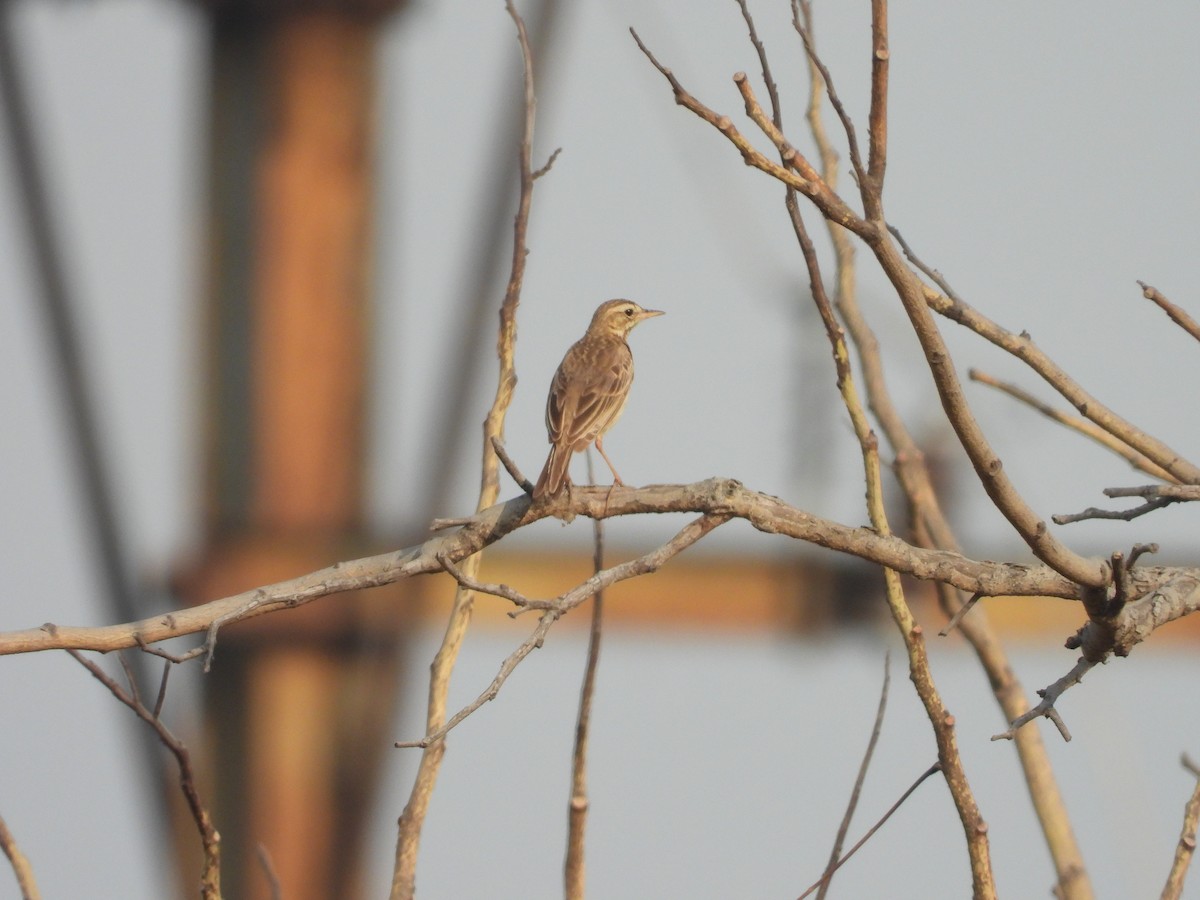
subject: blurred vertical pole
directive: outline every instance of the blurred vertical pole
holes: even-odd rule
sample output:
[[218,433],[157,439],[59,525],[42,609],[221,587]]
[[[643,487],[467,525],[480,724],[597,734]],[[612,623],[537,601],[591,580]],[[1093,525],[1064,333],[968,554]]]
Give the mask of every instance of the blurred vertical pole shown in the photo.
[[[200,0],[211,13],[211,84],[205,398],[204,548],[181,582],[191,603],[292,576],[367,551],[363,532],[363,475],[365,462],[375,49],[381,22],[402,0],[261,0]],[[205,676],[206,766],[222,838],[226,895],[241,898],[268,898],[269,882],[255,852],[265,848],[288,900],[361,897],[360,839],[394,704],[401,603],[373,591],[230,627],[221,632],[211,673]],[[184,889],[195,884],[184,863]]]

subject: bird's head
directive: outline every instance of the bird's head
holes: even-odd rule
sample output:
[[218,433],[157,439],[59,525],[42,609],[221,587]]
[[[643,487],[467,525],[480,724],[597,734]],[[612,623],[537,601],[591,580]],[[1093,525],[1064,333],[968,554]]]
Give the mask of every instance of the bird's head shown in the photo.
[[595,312],[588,330],[588,334],[612,335],[624,338],[641,320],[662,315],[664,311],[647,309],[632,301],[624,299],[614,299],[603,303]]

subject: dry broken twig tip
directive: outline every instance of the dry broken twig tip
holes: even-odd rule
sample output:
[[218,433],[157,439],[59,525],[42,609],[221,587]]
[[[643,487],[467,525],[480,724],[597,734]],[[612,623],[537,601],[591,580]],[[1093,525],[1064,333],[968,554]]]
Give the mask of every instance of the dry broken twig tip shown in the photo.
[[939,636],[944,637],[948,636],[959,624],[975,605],[984,595],[979,592],[975,592],[966,602],[960,605],[943,629],[939,631]]
[[1142,288],[1144,297],[1155,303],[1168,315],[1170,319],[1182,328],[1196,340],[1200,341],[1200,324],[1183,310],[1167,298],[1154,287],[1138,280],[1138,285]]
[[527,494],[532,495],[534,486],[532,482],[526,477],[508,453],[504,443],[499,436],[492,436],[491,441],[492,446],[501,462],[516,484]]

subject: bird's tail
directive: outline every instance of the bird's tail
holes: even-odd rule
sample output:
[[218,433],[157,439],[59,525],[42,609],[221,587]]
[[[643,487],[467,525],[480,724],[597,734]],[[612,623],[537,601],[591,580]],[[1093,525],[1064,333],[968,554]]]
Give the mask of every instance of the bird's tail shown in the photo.
[[534,500],[555,495],[560,490],[567,473],[567,469],[572,453],[568,450],[552,444],[549,455],[537,482],[532,495]]

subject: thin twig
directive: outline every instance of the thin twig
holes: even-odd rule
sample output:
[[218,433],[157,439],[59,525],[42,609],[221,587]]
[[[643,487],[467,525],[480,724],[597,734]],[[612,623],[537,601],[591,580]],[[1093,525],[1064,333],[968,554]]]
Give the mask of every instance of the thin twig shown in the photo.
[[1152,476],[1171,482],[1177,480],[1169,472],[1107,431],[1085,418],[1066,413],[1043,402],[1030,393],[1011,383],[1000,380],[975,368],[970,368],[967,376],[972,380],[992,387],[1028,405],[1050,419],[1076,431],[1126,460],[1131,466]]
[[531,173],[531,180],[536,180],[547,174],[552,168],[557,159],[562,152],[562,148],[560,147],[554,150],[549,157],[544,165],[535,171]]
[[1189,485],[1169,484],[1128,487],[1115,487],[1105,488],[1103,493],[1110,498],[1133,497],[1141,497],[1148,498],[1146,503],[1128,510],[1107,510],[1090,507],[1080,513],[1072,514],[1060,514],[1052,517],[1057,524],[1066,524],[1091,519],[1111,519],[1128,521],[1177,502],[1200,501],[1200,485]]
[[825,873],[820,882],[817,900],[824,900],[837,867],[847,833],[859,801],[868,770],[881,733],[882,724],[887,704],[890,682],[890,650],[885,655],[883,684],[871,735],[865,752],[844,814],[835,838]]
[[846,134],[852,168],[861,190],[869,181],[867,170],[862,161],[857,139],[856,129],[837,92],[830,72],[815,50],[815,44],[807,27],[793,15],[793,26],[801,38],[808,58],[820,73],[830,103],[839,119]]
[[1200,324],[1188,314],[1153,287],[1139,280],[1138,285],[1143,288],[1143,296],[1156,304],[1178,325],[1194,338],[1200,342]]
[[935,762],[932,766],[919,776],[916,780],[881,818],[836,864],[832,871],[828,870],[823,874],[821,880],[813,884],[800,895],[798,900],[803,900],[819,888],[824,881],[835,871],[843,865],[871,838],[917,789],[928,778],[941,770],[941,762]]
[[506,599],[521,608],[528,607],[531,601],[521,593],[507,585],[498,583],[482,582],[470,576],[457,567],[446,554],[439,554],[438,560],[447,573],[453,577],[461,588],[475,592],[487,594]]
[[499,459],[516,484],[527,494],[533,495],[533,483],[524,475],[508,453],[501,437],[497,435],[491,438],[492,445]]
[[1182,895],[1185,878],[1197,845],[1197,830],[1200,823],[1200,767],[1184,753],[1181,758],[1181,765],[1197,779],[1191,797],[1185,805],[1184,817],[1171,868],[1161,896],[1162,900],[1178,900]]
[[1054,523],[1060,525],[1065,525],[1087,520],[1100,519],[1129,521],[1170,505],[1173,501],[1166,499],[1150,500],[1139,506],[1126,510],[1108,510],[1095,507],[1089,507],[1078,513],[1068,514],[1055,514],[1050,517]]
[[282,890],[279,878],[268,849],[263,843],[259,842],[256,846],[256,857],[267,881],[269,893],[271,900],[282,900]]
[[0,816],[0,849],[8,859],[13,870],[21,896],[22,900],[40,900],[40,894],[31,864],[28,859],[20,850],[4,819]]
[[631,34],[645,56],[671,85],[676,101],[714,127],[739,150],[745,163],[766,173],[808,197],[818,206],[826,217],[859,234],[868,235],[872,228],[822,181],[814,168],[793,146],[777,147],[784,153],[785,165],[773,162],[756,149],[734,125],[728,116],[720,115],[697,99],[685,89],[670,69],[661,64],[642,41],[636,31],[631,28]]
[[[209,812],[199,795],[188,749],[184,743],[172,733],[162,721],[138,699],[133,687],[127,692],[101,668],[76,650],[68,649],[68,653],[83,666],[123,704],[129,708],[156,732],[160,741],[174,756],[179,770],[179,784],[200,837],[203,853],[203,863],[201,875],[201,897],[205,900],[220,900],[220,837],[213,825]],[[127,676],[132,674],[127,668]]]

